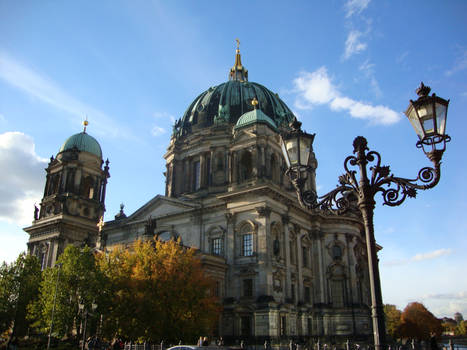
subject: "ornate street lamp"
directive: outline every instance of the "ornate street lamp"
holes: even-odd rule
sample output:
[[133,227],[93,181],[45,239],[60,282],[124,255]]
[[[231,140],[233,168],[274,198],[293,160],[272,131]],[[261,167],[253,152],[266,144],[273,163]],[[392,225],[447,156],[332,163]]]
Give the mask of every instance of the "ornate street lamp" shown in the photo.
[[49,350],[51,341],[51,338],[54,320],[54,316],[56,303],[56,299],[59,282],[60,276],[60,272],[62,267],[62,263],[58,263],[55,265],[58,269],[57,276],[55,287],[53,302],[53,305],[51,319],[50,327],[48,337],[47,350]]
[[[78,304],[79,311],[83,313],[84,317],[83,334],[82,345],[81,349],[83,350],[85,349],[86,337],[86,332],[88,315],[93,315],[93,314],[89,312],[84,299],[83,300],[82,298]],[[93,301],[91,305],[91,309],[93,312],[97,309],[98,305]]]
[[365,230],[369,270],[371,301],[371,312],[373,328],[375,349],[380,350],[385,347],[385,328],[383,307],[373,221],[375,202],[375,196],[379,191],[383,198],[383,204],[391,206],[397,206],[403,203],[407,197],[415,197],[417,189],[424,190],[434,187],[440,180],[440,162],[447,143],[451,139],[445,132],[447,109],[449,102],[435,95],[429,96],[430,88],[422,84],[416,91],[419,97],[416,101],[411,101],[406,113],[420,139],[415,146],[422,149],[433,164],[433,167],[425,167],[420,170],[416,179],[409,179],[397,177],[391,174],[389,166],[381,166],[381,157],[378,152],[369,150],[367,146],[367,140],[361,136],[356,137],[353,143],[354,155],[348,156],[344,162],[345,173],[339,177],[339,185],[333,190],[319,198],[314,191],[306,188],[307,174],[311,166],[312,143],[315,135],[311,135],[301,130],[301,123],[295,119],[290,125],[291,131],[282,134],[282,149],[288,168],[286,172],[295,188],[300,204],[311,210],[318,210],[330,214],[342,214],[350,208],[352,202],[356,204],[361,213]]

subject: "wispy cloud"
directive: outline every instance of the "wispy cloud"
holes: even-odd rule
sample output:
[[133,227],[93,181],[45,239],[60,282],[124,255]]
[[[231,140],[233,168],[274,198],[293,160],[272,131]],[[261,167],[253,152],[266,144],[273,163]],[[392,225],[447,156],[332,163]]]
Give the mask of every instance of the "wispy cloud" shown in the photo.
[[4,115],[0,113],[0,122],[6,122],[6,119]]
[[0,51],[0,79],[33,97],[58,109],[66,112],[65,116],[73,122],[81,122],[86,115],[92,120],[93,129],[98,134],[116,137],[132,138],[130,132],[119,125],[110,117],[105,113],[71,96],[50,78],[39,73],[19,62],[5,53]]
[[412,258],[413,261],[420,261],[434,259],[444,255],[448,255],[452,253],[452,250],[450,249],[439,249],[432,252],[425,253],[421,253],[417,254],[413,257]]
[[406,61],[407,58],[409,54],[409,51],[404,51],[404,52],[400,54],[400,55],[396,57],[396,63],[400,64]]
[[353,30],[348,33],[348,35],[345,44],[345,49],[343,57],[344,61],[345,60],[356,54],[357,54],[363,51],[367,48],[367,44],[361,41],[362,34],[359,30]]
[[422,299],[436,299],[445,300],[443,299],[452,300],[466,300],[467,302],[467,291],[459,291],[461,292],[453,293],[447,293],[429,294],[422,296]]
[[175,123],[175,117],[172,115],[166,112],[154,112],[153,115],[154,119],[156,119],[156,123],[153,124],[151,128],[151,134],[156,137],[162,135],[166,133],[168,129],[168,126],[162,126],[161,123],[164,125],[169,125]]
[[354,15],[359,14],[367,7],[371,0],[349,0],[345,3],[344,8],[346,12],[346,17],[348,18]]
[[359,69],[369,81],[374,93],[377,97],[381,97],[382,96],[382,92],[376,79],[375,74],[375,64],[369,62],[369,60],[364,61],[359,67]]
[[388,266],[404,265],[409,263],[435,259],[445,255],[449,255],[453,252],[452,251],[451,249],[446,249],[442,248],[444,249],[439,249],[431,252],[423,253],[419,253],[411,257],[411,258],[395,260],[386,262],[385,265]]
[[295,91],[299,94],[295,102],[295,107],[299,109],[310,109],[315,105],[327,104],[333,111],[346,111],[350,116],[354,118],[367,120],[375,124],[389,125],[398,122],[401,117],[399,113],[385,106],[380,105],[374,106],[342,95],[333,83],[328,75],[326,67],[323,66],[313,72],[301,72],[294,81]]
[[453,67],[445,72],[446,76],[451,76],[456,73],[464,70],[467,69],[467,49],[462,49],[456,60],[456,61]]

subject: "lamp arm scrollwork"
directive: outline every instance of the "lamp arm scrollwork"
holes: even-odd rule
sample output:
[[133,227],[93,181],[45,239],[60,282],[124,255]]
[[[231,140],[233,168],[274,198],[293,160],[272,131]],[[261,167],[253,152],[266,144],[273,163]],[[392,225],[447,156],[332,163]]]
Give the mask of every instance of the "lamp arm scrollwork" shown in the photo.
[[[426,190],[435,187],[440,179],[440,159],[431,159],[434,167],[424,167],[418,173],[417,178],[413,179],[398,177],[391,174],[389,166],[381,165],[381,157],[378,152],[368,150],[366,143],[358,144],[354,151],[355,155],[348,156],[344,162],[345,173],[339,177],[339,185],[334,189],[319,198],[314,190],[304,190],[306,179],[305,171],[289,170],[288,174],[296,190],[300,204],[312,210],[319,210],[337,215],[346,212],[351,206],[352,198],[354,202],[363,197],[362,186],[368,186],[366,191],[374,197],[379,191],[383,198],[383,204],[390,206],[397,206],[403,203],[407,197],[412,198],[416,197],[417,190]],[[369,169],[370,174],[366,174],[368,164],[374,164]],[[359,171],[360,179],[356,178]]]

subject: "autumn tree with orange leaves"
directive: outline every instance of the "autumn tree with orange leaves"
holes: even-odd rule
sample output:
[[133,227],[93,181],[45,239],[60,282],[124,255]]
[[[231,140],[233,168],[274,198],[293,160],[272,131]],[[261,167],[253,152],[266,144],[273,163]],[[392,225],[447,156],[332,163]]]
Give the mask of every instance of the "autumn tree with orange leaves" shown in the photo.
[[417,302],[413,302],[408,304],[401,314],[401,323],[397,332],[401,337],[420,340],[426,340],[430,339],[430,335],[433,333],[437,336],[441,335],[443,329],[442,328],[441,321],[434,316],[423,304]]
[[98,264],[109,280],[107,291],[109,296],[102,328],[103,333],[110,337],[117,335],[128,339],[158,342],[162,340],[172,342],[193,342],[202,334],[210,334],[219,317],[220,303],[212,294],[213,281],[204,272],[194,249],[182,247],[177,241],[161,242],[156,240],[144,241],[138,240],[131,249],[118,248],[107,254],[98,256]]

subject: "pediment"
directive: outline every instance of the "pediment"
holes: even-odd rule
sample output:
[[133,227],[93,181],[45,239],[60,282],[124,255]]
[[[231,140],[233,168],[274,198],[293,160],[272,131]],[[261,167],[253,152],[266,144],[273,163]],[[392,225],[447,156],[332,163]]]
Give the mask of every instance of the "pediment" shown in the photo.
[[185,201],[160,195],[158,195],[152,199],[137,210],[133,214],[129,216],[127,222],[139,221],[146,220],[150,217],[155,218],[163,217],[180,213],[185,213],[193,209],[196,209],[199,205],[190,201]]

